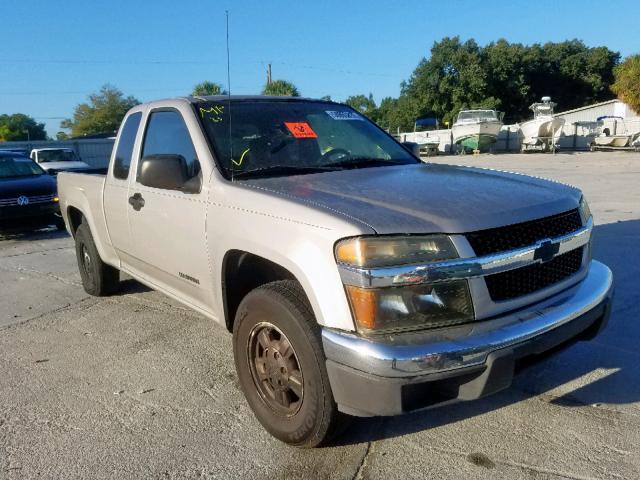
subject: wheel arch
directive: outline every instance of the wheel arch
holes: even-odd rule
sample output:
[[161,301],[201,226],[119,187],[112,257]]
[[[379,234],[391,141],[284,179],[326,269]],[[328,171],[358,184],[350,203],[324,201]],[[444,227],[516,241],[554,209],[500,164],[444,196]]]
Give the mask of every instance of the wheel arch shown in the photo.
[[78,227],[79,227],[85,217],[84,213],[79,209],[73,206],[67,207],[67,217],[69,225],[71,232],[74,237]]
[[302,285],[298,278],[289,270],[276,262],[247,251],[234,249],[226,252],[221,265],[221,274],[222,296],[225,325],[229,331],[233,331],[233,325],[238,307],[243,298],[252,290],[262,285],[279,280],[293,280]]

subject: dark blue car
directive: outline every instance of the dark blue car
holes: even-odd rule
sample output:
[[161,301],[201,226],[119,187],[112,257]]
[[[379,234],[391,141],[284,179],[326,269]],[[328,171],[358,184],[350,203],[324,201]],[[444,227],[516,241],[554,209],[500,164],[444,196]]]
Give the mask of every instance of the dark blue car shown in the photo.
[[12,152],[0,152],[0,230],[24,227],[35,228],[53,225],[60,229],[64,229],[64,222],[60,214],[57,192],[57,186],[55,178],[49,175],[39,166],[28,157]]

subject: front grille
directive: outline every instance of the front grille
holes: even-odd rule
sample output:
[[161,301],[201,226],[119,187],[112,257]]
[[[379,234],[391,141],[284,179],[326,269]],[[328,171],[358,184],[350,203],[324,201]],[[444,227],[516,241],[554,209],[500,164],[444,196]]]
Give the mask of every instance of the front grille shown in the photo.
[[492,301],[503,301],[526,295],[550,286],[559,282],[578,272],[582,264],[583,252],[583,247],[581,247],[560,255],[545,263],[532,265],[504,272],[486,276],[485,281]]
[[481,256],[515,249],[532,245],[540,240],[565,235],[581,228],[582,224],[579,212],[575,209],[564,213],[532,221],[470,233],[466,237],[477,256]]
[[[55,195],[51,194],[46,195],[26,196],[29,201],[28,205],[34,204],[49,203],[53,202]],[[18,206],[18,197],[14,198],[0,199],[0,207],[13,206]]]

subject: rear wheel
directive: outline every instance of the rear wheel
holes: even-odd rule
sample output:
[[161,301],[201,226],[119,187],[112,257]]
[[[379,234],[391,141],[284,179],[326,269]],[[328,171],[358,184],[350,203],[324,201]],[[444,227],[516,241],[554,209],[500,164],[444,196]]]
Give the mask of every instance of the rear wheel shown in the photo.
[[347,419],[337,411],[325,367],[325,359],[321,344],[320,330],[304,293],[298,282],[287,280],[269,283],[253,290],[243,299],[238,309],[234,325],[234,358],[241,387],[249,404],[259,421],[272,435],[286,443],[303,447],[315,447],[330,439],[338,426]]
[[78,228],[75,235],[76,256],[82,282],[85,291],[91,295],[98,296],[104,296],[112,294],[118,289],[119,283],[119,271],[115,268],[104,263],[100,257],[91,234],[91,232],[87,224],[83,222]]

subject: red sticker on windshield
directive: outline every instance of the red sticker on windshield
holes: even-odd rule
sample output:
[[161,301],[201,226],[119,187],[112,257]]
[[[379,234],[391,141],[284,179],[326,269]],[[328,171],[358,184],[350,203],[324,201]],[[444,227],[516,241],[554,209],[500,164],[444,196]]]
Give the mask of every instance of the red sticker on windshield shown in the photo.
[[286,126],[295,138],[317,138],[317,134],[313,130],[310,125],[306,122],[285,122]]

